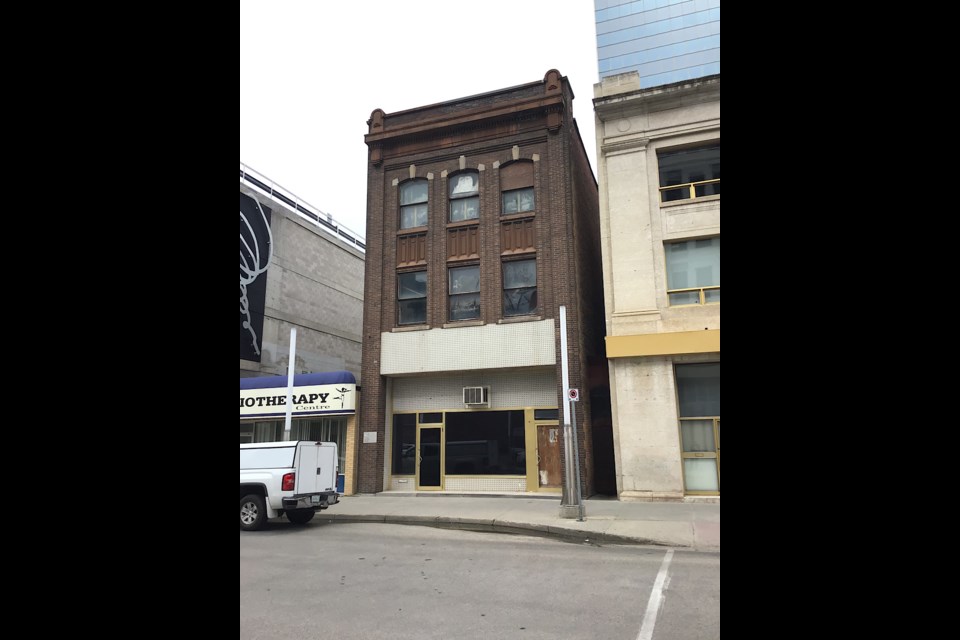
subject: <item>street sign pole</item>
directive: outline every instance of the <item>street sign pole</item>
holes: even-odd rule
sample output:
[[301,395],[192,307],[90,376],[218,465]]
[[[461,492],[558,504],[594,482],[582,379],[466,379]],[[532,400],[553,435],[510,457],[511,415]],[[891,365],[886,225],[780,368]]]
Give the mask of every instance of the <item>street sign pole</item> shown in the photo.
[[[576,412],[571,399],[578,396],[577,390],[571,390],[569,381],[566,306],[560,305],[561,370],[563,391],[564,449],[565,473],[560,513],[560,517],[570,519],[577,518],[582,522],[584,517],[580,484],[579,463],[576,432]],[[574,418],[571,425],[571,412]]]
[[576,404],[579,400],[579,392],[575,396],[571,393],[570,400],[572,417],[573,449],[575,473],[575,490],[577,498],[576,503],[578,507],[578,522],[585,522],[585,511],[582,494],[581,483],[581,474],[579,460],[579,449],[576,408]]

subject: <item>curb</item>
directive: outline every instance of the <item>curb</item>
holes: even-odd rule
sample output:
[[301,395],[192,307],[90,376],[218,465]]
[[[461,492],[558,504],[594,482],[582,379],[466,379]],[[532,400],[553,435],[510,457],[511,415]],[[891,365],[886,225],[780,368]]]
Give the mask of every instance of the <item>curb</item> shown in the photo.
[[590,532],[558,526],[486,519],[478,519],[443,516],[405,516],[325,514],[315,520],[331,524],[366,523],[395,524],[430,527],[453,530],[463,530],[520,535],[529,535],[553,538],[568,542],[595,544],[637,545],[687,548],[691,545],[672,543],[647,538],[618,535],[601,532]]

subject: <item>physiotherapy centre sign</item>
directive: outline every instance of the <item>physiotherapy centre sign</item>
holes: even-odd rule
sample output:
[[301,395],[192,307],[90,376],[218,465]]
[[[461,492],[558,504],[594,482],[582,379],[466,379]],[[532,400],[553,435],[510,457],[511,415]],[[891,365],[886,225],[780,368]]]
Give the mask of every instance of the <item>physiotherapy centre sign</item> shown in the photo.
[[[338,384],[299,386],[293,387],[291,398],[293,417],[315,415],[354,414],[356,409],[356,384]],[[286,415],[287,395],[287,387],[270,387],[272,388],[240,389],[240,418],[281,417]]]

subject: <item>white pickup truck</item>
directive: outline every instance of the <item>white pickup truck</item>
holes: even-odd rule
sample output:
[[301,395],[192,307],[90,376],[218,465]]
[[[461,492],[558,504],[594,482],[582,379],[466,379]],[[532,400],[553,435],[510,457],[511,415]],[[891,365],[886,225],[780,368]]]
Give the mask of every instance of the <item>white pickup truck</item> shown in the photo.
[[296,524],[307,524],[318,510],[325,509],[339,501],[336,488],[338,456],[336,443],[304,441],[240,444],[240,530],[253,531],[262,528],[268,518],[277,518],[285,514],[290,521]]

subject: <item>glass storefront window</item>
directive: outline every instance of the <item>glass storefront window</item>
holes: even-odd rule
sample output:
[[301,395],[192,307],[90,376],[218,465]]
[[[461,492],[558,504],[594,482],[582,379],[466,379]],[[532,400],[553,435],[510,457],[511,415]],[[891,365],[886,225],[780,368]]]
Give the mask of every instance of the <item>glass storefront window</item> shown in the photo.
[[686,491],[692,493],[720,494],[720,362],[699,364],[683,364],[675,366],[680,415],[680,434]]
[[346,418],[341,417],[333,418],[311,418],[294,420],[292,426],[292,435],[294,439],[336,443],[339,457],[338,468],[339,473],[344,473],[346,461]]
[[680,409],[680,417],[699,417],[720,416],[720,363],[708,363],[706,364],[685,364],[676,366],[676,372]]
[[416,471],[416,414],[411,414],[394,415],[393,456],[392,474],[397,475],[414,475]]
[[265,442],[278,442],[283,440],[283,422],[255,422],[254,438],[254,442],[258,443]]
[[526,475],[525,417],[523,411],[486,411],[477,413],[451,412],[445,415],[446,433],[446,475]]
[[686,490],[692,492],[719,492],[719,484],[717,462],[715,459],[684,459],[684,466],[686,485]]
[[[343,475],[346,463],[346,445],[347,417],[342,417],[318,418],[301,418],[292,420],[291,429],[291,440],[309,440],[323,442],[333,442],[337,444],[339,472]],[[240,440],[241,444],[252,442],[256,443],[267,442],[279,442],[284,440],[284,420],[263,422],[240,424]]]

